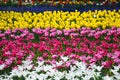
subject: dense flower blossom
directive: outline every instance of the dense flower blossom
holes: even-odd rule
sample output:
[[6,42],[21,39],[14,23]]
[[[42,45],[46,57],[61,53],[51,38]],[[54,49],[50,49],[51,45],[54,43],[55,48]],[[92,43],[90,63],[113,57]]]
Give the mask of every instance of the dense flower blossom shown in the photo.
[[[93,80],[100,79],[104,80],[108,79],[111,80],[115,79],[119,80],[119,76],[117,75],[120,75],[120,73],[116,71],[120,71],[119,70],[118,66],[114,66],[114,69],[110,69],[113,74],[111,77],[107,75],[103,76],[101,76],[101,71],[103,68],[103,66],[98,66],[94,65],[87,67],[87,65],[81,62],[75,61],[75,65],[71,65],[65,69],[68,69],[68,71],[64,70],[64,71],[59,70],[63,68],[58,67],[55,66],[61,66],[62,67],[64,63],[64,62],[69,62],[67,63],[66,64],[67,66],[70,61],[69,60],[70,58],[69,57],[65,57],[62,56],[60,57],[64,60],[62,61],[57,62],[56,60],[56,64],[51,64],[53,65],[45,64],[47,65],[43,64],[47,61],[43,60],[45,61],[37,61],[38,66],[33,65],[31,60],[22,61],[22,65],[18,65],[17,68],[15,68],[11,71],[9,75],[8,74],[4,75],[0,75],[0,79],[8,80],[7,79],[13,80],[14,77],[16,77],[16,79],[19,79],[23,77],[26,80],[32,79],[33,80],[37,80],[35,79],[42,80],[49,80],[53,79],[58,80],[62,79],[73,80],[77,80],[81,79],[86,80],[95,79]],[[55,69],[54,66],[55,67],[56,67]],[[59,68],[58,69],[56,69],[57,68]]]
[[[99,28],[92,30],[93,29],[83,27],[83,28],[78,29],[62,30],[46,28],[46,29],[33,28],[32,30],[26,29],[19,29],[3,31],[0,31],[0,34],[2,34],[2,36],[0,36],[0,65],[0,70],[4,73],[0,73],[0,77],[1,79],[6,77],[8,78],[6,79],[14,77],[16,73],[17,74],[16,76],[20,77],[24,77],[27,79],[31,78],[35,79],[38,78],[38,79],[42,76],[43,79],[47,79],[49,75],[55,79],[60,79],[64,78],[72,80],[78,80],[76,79],[81,77],[74,77],[77,76],[81,76],[82,79],[88,80],[91,78],[96,78],[92,75],[99,75],[98,78],[101,76],[100,72],[106,76],[99,79],[113,79],[115,78],[119,80],[118,75],[119,75],[119,71],[118,67],[120,66],[120,38],[119,39],[120,33],[119,34],[120,30],[119,28],[114,28],[102,30]],[[89,72],[85,71],[83,75],[79,75],[83,73],[80,73],[74,70],[76,70],[81,71],[78,69],[86,70],[86,68]],[[97,72],[91,71],[88,70],[92,70],[90,66],[94,67],[98,66],[97,68]],[[11,72],[11,75],[5,75],[3,74],[10,72]],[[24,62],[21,61],[26,61],[25,64],[27,65],[23,65]],[[83,66],[83,67],[76,66],[79,65],[79,64]],[[41,71],[40,76],[38,75],[40,70]],[[12,70],[7,72],[7,68],[8,69]],[[44,35],[47,31],[48,35]],[[33,74],[37,75],[33,77],[32,76]],[[24,68],[28,70],[29,71],[25,71]],[[41,66],[37,65],[41,63]],[[34,70],[31,73],[30,70]],[[113,70],[110,73],[109,70]],[[52,72],[48,71],[50,70],[54,72]],[[35,62],[38,61],[38,64]],[[23,66],[27,66],[28,67],[23,67]],[[98,37],[96,37],[96,33]],[[110,39],[106,39],[106,37],[108,38]],[[68,69],[72,69],[72,71],[70,70]],[[26,75],[30,74],[30,76]],[[68,75],[68,74],[72,76],[68,76]],[[89,74],[92,73],[93,72],[93,74]],[[67,35],[65,34],[68,33]],[[28,66],[29,63],[29,68]],[[116,75],[111,75],[114,74]],[[82,76],[85,75],[87,76]],[[56,77],[59,76],[61,77]]]
[[[54,29],[50,30],[51,34],[49,35],[53,36],[56,35],[56,29],[54,28],[61,29],[72,29],[72,31],[73,31],[82,27],[85,26],[85,27],[94,28],[94,29],[99,27],[99,28],[106,29],[106,28],[115,26],[116,27],[120,27],[119,21],[120,17],[119,18],[120,12],[120,10],[116,11],[116,10],[111,11],[109,10],[98,10],[92,11],[90,10],[86,12],[82,12],[82,13],[76,10],[75,12],[71,12],[65,11],[67,12],[59,11],[46,11],[38,13],[33,12],[22,12],[24,13],[11,11],[10,12],[6,11],[0,11],[0,18],[1,16],[0,25],[0,30],[6,30],[18,28],[22,29],[29,28],[27,29],[38,28],[44,29],[48,28],[52,28]],[[97,39],[101,33],[100,33],[98,28],[98,32],[94,34]],[[83,34],[87,33],[86,29],[83,30],[85,31],[80,32]],[[64,33],[67,35],[70,33],[68,31]],[[7,30],[6,34],[10,34],[9,30],[8,32]],[[45,30],[46,34],[45,35],[49,34],[46,31],[48,30]],[[72,34],[73,36],[77,36],[77,34]],[[112,34],[116,31],[112,31],[114,32],[109,32]],[[40,31],[38,31],[38,33],[43,33]],[[60,33],[61,35],[61,32],[58,32],[58,34]],[[0,36],[5,36],[1,34]]]

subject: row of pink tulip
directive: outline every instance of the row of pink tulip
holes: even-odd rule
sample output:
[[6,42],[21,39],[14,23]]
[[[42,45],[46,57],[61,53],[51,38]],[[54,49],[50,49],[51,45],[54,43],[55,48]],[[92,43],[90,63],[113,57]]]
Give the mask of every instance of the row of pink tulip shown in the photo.
[[93,29],[82,27],[84,28],[76,29],[72,29],[68,30],[64,29],[62,30],[58,30],[55,28],[52,29],[48,28],[44,29],[34,28],[32,30],[24,29],[18,29],[12,30],[0,31],[0,37],[6,38],[4,37],[7,35],[11,37],[9,38],[16,38],[14,39],[19,38],[24,38],[26,36],[31,37],[33,40],[34,34],[35,34],[48,37],[49,35],[49,37],[64,36],[68,36],[77,37],[82,36],[95,37],[96,39],[98,38],[99,40],[100,36],[104,36],[102,35],[106,36],[105,39],[108,40],[109,40],[109,39],[111,35],[115,36],[119,36],[120,34],[120,28],[117,28],[113,27],[110,29],[100,30],[102,29],[98,28],[94,30],[91,30]]
[[21,64],[21,61],[27,59],[33,60],[34,63],[38,58],[40,61],[45,60],[49,61],[46,63],[48,64],[56,64],[56,61],[62,60],[60,58],[60,56],[68,56],[73,60],[69,62],[65,65],[68,67],[74,62],[73,59],[76,60],[81,61],[89,65],[95,64],[98,65],[103,66],[106,68],[110,68],[114,65],[120,65],[120,37],[119,39],[120,34],[120,30],[119,28],[115,28],[102,30],[98,28],[94,30],[93,30],[86,28],[79,29],[63,30],[52,29],[46,28],[48,29],[34,29],[30,30],[26,29],[16,29],[12,31],[11,30],[3,31],[0,32],[0,40],[1,38],[0,45],[0,65],[4,65],[4,68],[13,67],[17,66],[15,65],[17,64]]

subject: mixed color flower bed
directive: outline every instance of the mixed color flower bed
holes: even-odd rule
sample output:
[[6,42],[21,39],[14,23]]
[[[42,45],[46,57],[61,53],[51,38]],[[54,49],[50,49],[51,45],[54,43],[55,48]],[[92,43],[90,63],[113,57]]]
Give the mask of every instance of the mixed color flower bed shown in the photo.
[[[15,1],[1,0],[0,5],[0,80],[120,80],[120,5],[119,0],[104,0],[106,1],[100,0],[81,0],[83,1],[77,0],[64,0],[66,1],[60,0],[56,1],[54,0],[50,1],[42,0],[25,0],[25,3],[21,0]],[[17,2],[19,5],[13,4]],[[32,6],[28,4],[31,2]],[[102,9],[106,7],[108,9]],[[25,5],[23,6],[23,2]]]
[[28,29],[23,29],[5,30],[6,31],[1,30],[0,33],[0,56],[0,78],[3,80],[107,80],[119,80],[120,70],[120,36],[120,28],[113,27],[110,29],[105,29],[103,30],[99,28],[93,29],[82,27],[83,28],[65,30],[67,29],[60,30],[55,28],[48,28],[42,29],[38,28]]
[[75,5],[77,4],[82,5],[90,5],[88,4],[93,5],[105,5],[112,4],[116,4],[120,3],[120,0],[0,0],[0,4],[3,5],[13,5],[18,4],[19,6],[26,5],[34,5],[47,4],[55,6],[60,5],[64,5],[68,4]]

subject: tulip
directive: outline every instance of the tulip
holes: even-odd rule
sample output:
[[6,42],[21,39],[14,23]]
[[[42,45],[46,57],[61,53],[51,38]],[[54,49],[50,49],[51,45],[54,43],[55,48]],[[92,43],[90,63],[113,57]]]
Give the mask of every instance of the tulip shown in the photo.
[[66,62],[66,67],[70,67],[71,63],[70,62]]
[[18,0],[18,5],[21,6],[22,6],[22,0]]
[[60,35],[62,35],[62,31],[58,30],[57,29],[57,34]]
[[43,61],[43,58],[42,57],[38,57],[39,62],[40,61]]
[[111,60],[109,61],[103,62],[102,65],[106,68],[110,68],[113,63],[113,61]]

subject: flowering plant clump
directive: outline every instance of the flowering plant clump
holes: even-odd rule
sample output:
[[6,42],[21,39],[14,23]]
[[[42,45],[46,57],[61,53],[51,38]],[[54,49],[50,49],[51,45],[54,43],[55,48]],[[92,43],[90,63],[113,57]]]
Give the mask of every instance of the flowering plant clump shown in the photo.
[[30,29],[35,28],[39,28],[44,29],[50,27],[50,28],[65,29],[71,29],[75,28],[78,29],[82,27],[93,28],[93,29],[98,28],[98,27],[103,29],[110,28],[113,26],[118,27],[120,27],[119,20],[120,22],[120,10],[116,11],[117,10],[110,11],[109,9],[108,11],[104,10],[103,11],[99,10],[84,12],[79,12],[76,10],[75,12],[71,12],[55,11],[51,12],[53,11],[46,11],[42,13],[41,11],[41,13],[29,12],[22,12],[24,13],[11,11],[10,12],[6,11],[0,11],[0,30],[6,30],[10,29],[14,30],[16,28],[20,28],[24,29],[26,28]]

